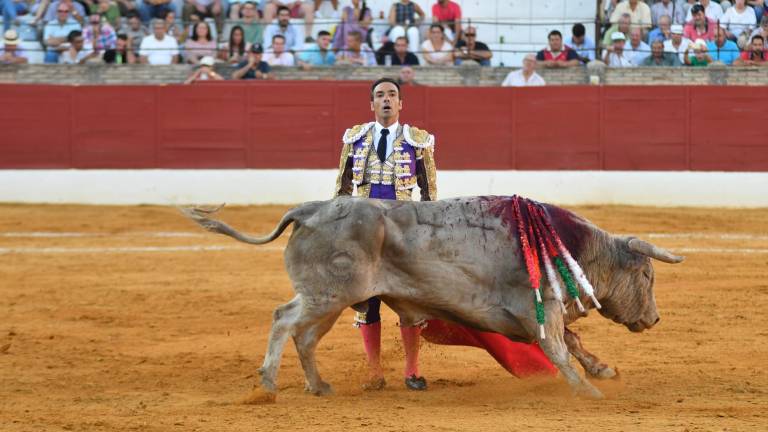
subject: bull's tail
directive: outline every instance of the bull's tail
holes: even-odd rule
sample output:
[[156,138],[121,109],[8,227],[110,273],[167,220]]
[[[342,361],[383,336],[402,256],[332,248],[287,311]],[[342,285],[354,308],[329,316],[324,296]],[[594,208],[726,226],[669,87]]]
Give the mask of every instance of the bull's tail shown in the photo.
[[214,208],[186,207],[178,207],[182,213],[205,229],[212,232],[226,235],[244,243],[260,245],[268,243],[279,237],[290,224],[305,217],[309,206],[306,204],[289,210],[282,218],[274,230],[268,235],[261,237],[254,237],[239,232],[225,223],[209,217],[219,211],[224,205]]

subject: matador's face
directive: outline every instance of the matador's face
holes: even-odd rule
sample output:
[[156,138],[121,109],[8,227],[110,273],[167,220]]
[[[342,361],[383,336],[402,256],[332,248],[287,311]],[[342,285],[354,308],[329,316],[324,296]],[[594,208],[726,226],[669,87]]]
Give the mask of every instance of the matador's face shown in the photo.
[[[397,119],[402,108],[402,101],[398,89],[393,83],[387,82],[383,82],[375,87],[373,94],[373,99],[371,103],[371,109],[375,114],[376,120],[382,123],[389,123],[389,120],[394,118]],[[379,120],[384,120],[383,122]]]

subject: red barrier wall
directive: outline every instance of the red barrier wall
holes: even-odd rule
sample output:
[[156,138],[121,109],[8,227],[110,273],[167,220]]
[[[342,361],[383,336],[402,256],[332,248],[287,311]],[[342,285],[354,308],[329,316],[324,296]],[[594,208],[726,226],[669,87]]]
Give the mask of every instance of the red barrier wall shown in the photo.
[[[372,119],[367,82],[229,82],[194,86],[82,86],[0,85],[0,168],[334,168],[338,162],[340,138],[346,127]],[[415,87],[405,88],[402,121],[425,128],[436,135],[436,156],[440,169],[685,170],[768,171],[768,136],[765,131],[765,102],[768,98],[768,87],[562,87],[532,89]]]

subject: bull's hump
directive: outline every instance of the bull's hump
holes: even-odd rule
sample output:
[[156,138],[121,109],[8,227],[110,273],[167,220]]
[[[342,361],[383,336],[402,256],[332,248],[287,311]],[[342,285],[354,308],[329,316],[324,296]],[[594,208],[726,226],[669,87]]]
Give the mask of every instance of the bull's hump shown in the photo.
[[589,240],[593,232],[591,225],[588,221],[568,210],[549,204],[543,204],[552,224],[565,246],[574,258],[578,259],[586,244]]

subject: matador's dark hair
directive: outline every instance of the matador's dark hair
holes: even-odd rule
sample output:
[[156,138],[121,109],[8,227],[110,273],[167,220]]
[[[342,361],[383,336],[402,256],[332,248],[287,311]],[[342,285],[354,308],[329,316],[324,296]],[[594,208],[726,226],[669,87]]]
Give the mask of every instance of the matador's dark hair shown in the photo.
[[392,78],[385,77],[377,80],[372,84],[371,89],[371,101],[373,101],[374,97],[374,93],[375,89],[379,84],[384,83],[390,83],[396,86],[396,87],[398,91],[398,98],[402,100],[400,85],[397,81]]

